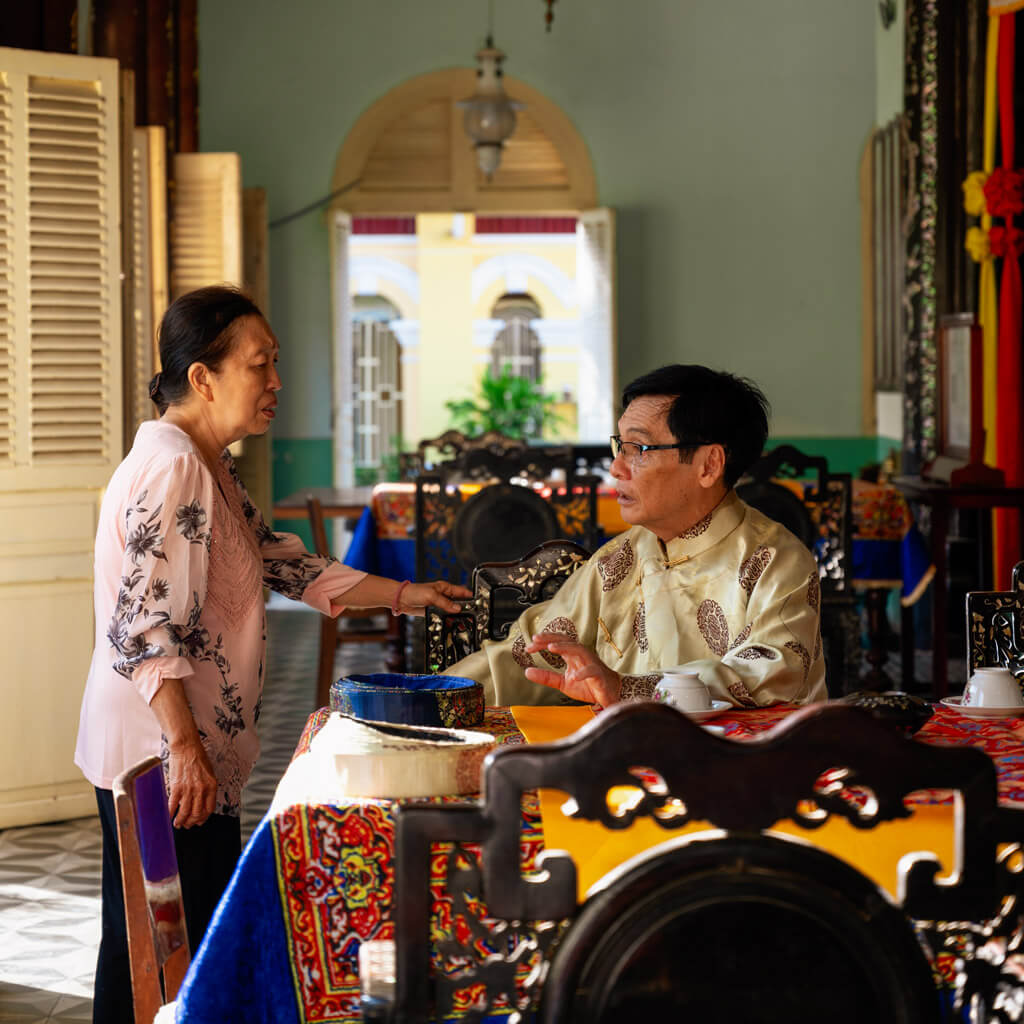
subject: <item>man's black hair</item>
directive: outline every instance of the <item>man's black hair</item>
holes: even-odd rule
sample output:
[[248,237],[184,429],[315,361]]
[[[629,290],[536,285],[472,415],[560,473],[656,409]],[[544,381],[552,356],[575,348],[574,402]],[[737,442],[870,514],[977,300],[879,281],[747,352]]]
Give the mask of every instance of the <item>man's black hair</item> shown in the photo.
[[760,388],[750,380],[700,365],[672,364],[646,373],[625,386],[622,395],[623,411],[636,398],[648,395],[674,398],[667,415],[668,425],[677,442],[690,447],[680,452],[681,461],[691,461],[695,448],[707,444],[721,444],[726,452],[724,482],[731,488],[762,452],[768,435],[769,403]]

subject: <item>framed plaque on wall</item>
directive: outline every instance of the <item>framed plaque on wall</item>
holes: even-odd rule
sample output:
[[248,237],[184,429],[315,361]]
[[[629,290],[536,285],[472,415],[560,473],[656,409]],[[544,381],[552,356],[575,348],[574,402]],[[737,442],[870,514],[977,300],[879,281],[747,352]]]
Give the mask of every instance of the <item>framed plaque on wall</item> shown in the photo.
[[998,486],[1004,483],[1003,471],[984,465],[985,433],[983,411],[983,358],[981,329],[973,313],[955,313],[940,318],[938,353],[938,449],[936,458],[924,467],[922,476],[947,482],[952,485],[965,484]]

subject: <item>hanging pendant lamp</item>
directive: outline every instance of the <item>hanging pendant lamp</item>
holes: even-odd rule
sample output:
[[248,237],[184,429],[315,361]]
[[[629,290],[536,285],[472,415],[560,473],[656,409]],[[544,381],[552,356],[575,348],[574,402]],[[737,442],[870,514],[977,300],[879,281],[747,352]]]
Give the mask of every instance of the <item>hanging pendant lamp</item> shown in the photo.
[[485,46],[476,53],[478,64],[476,90],[472,96],[458,103],[464,110],[464,128],[474,145],[480,169],[489,181],[500,164],[503,145],[516,129],[516,110],[523,109],[524,104],[510,99],[504,91],[502,63],[505,53],[494,46],[492,33],[488,33]]

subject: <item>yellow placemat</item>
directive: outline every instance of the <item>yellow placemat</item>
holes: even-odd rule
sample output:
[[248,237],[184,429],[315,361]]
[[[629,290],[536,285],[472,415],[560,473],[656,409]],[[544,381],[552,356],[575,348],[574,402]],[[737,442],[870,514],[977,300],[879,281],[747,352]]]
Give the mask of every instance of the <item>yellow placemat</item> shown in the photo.
[[[935,853],[947,875],[953,864],[953,804],[914,804],[912,818],[880,824],[870,831],[859,830],[844,819],[832,817],[817,830],[806,830],[789,821],[778,824],[773,831],[801,838],[850,863],[898,899],[898,862],[907,852],[924,851]],[[706,821],[667,831],[646,817],[622,832],[614,832],[597,823],[568,817],[560,810],[567,799],[562,791],[542,789],[538,792],[546,848],[569,851],[576,863],[580,901],[595,883],[630,857],[684,834],[704,831],[711,827]],[[552,742],[567,736],[594,718],[588,707],[515,707],[510,710],[528,743]],[[630,789],[611,790],[610,800],[629,799]]]

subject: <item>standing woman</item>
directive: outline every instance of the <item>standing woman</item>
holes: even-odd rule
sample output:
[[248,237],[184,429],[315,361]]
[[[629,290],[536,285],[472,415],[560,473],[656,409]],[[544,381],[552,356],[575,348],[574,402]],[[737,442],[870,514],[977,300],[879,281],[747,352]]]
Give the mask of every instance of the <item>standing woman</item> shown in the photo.
[[162,369],[149,388],[161,418],[141,424],[130,452],[115,472],[105,492],[97,530],[94,571],[95,647],[83,701],[75,760],[96,790],[103,837],[102,930],[94,998],[94,1022],[134,1021],[112,784],[116,774],[155,753],[163,759],[191,948],[195,951],[240,853],[240,795],[259,751],[256,729],[262,689],[266,634],[263,585],[334,616],[345,607],[392,607],[397,612],[421,614],[427,603],[457,611],[450,598],[470,593],[446,582],[409,584],[372,576],[308,553],[295,535],[273,533],[248,497],[226,449],[234,441],[266,431],[274,417],[281,382],[276,367],[279,344],[257,307],[238,290],[219,286],[200,289],[175,300],[163,318],[158,336]]

